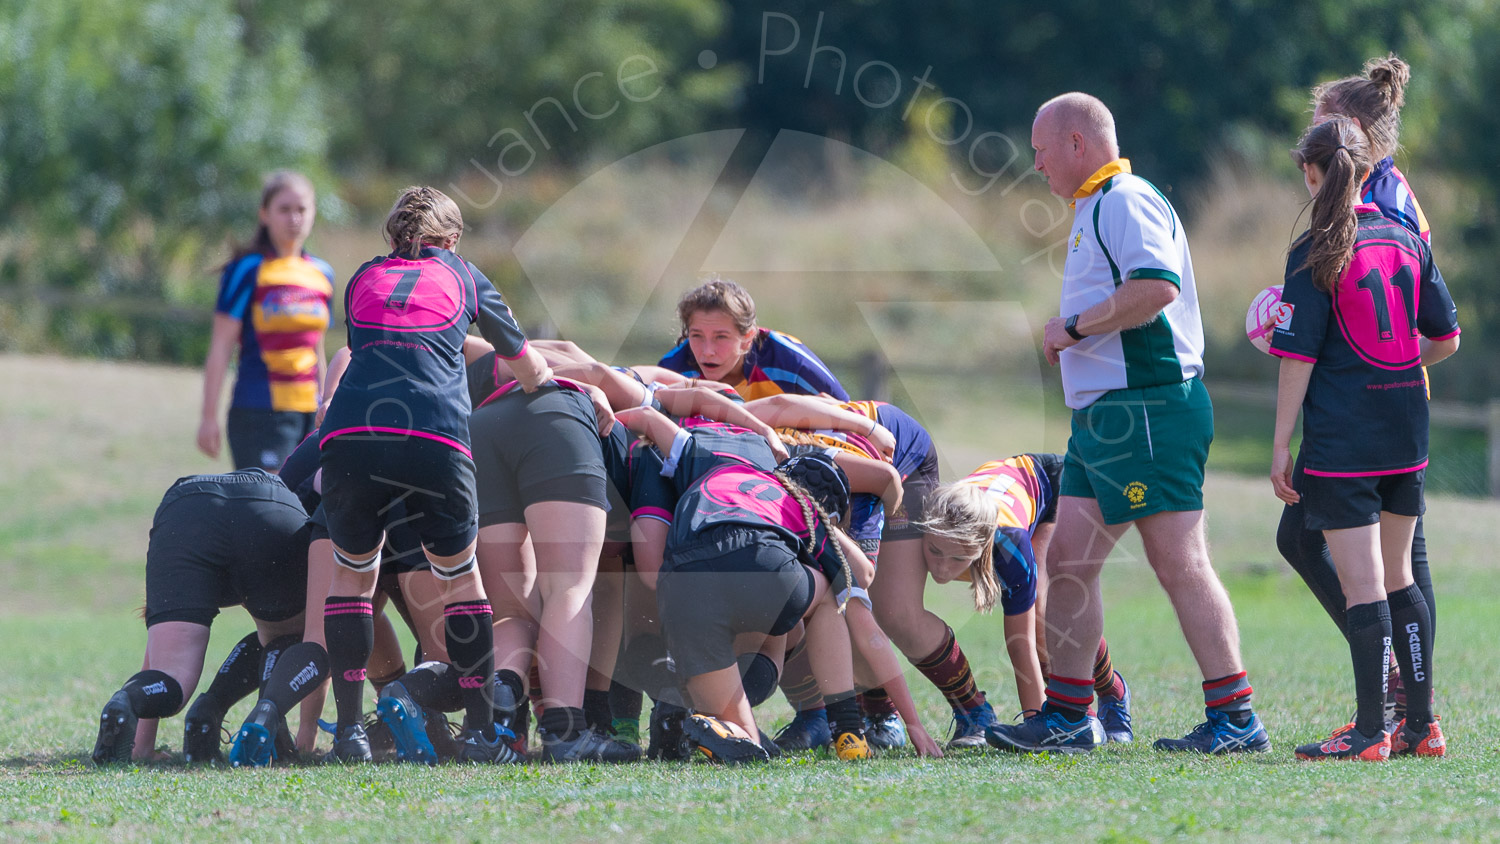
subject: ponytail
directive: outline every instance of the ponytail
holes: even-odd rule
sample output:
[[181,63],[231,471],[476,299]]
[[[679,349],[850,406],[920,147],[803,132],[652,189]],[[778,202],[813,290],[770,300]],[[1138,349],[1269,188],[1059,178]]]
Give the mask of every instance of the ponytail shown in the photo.
[[1410,79],[1410,67],[1393,53],[1367,61],[1361,76],[1353,76],[1317,85],[1313,92],[1313,109],[1325,116],[1342,115],[1357,120],[1369,145],[1371,160],[1377,160],[1394,156],[1399,146],[1400,111],[1404,104],[1404,90]]
[[1309,229],[1298,242],[1306,241],[1310,244],[1305,261],[1300,269],[1310,269],[1316,288],[1330,294],[1351,260],[1357,232],[1357,223],[1354,208],[1362,186],[1362,177],[1371,167],[1370,153],[1364,135],[1350,118],[1336,117],[1307,130],[1292,155],[1301,167],[1316,166],[1322,170],[1323,178],[1317,194],[1311,201],[1311,220]]
[[[823,509],[809,491],[791,479],[787,472],[779,468],[773,474],[800,505],[804,519],[809,529],[810,538],[816,523],[815,515],[822,521],[830,534],[842,530],[847,522],[849,514],[845,513],[840,519],[835,519]],[[841,545],[836,536],[830,535],[830,540],[841,567],[846,583],[846,589],[851,590],[859,585],[854,578],[851,567]],[[840,614],[844,613],[849,599],[845,597],[838,607]],[[845,591],[846,596],[852,595],[852,591]]]
[[427,245],[438,246],[463,234],[463,223],[460,210],[451,198],[435,188],[424,186],[412,186],[404,189],[394,204],[384,224],[384,231],[387,241],[398,256],[415,259],[419,257],[422,247]]

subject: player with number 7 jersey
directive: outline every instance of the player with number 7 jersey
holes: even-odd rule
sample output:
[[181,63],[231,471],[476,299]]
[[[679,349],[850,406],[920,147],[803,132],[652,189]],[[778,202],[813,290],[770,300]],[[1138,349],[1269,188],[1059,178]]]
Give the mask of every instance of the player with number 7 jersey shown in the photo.
[[[1291,307],[1291,317],[1274,330],[1270,354],[1315,364],[1303,404],[1303,460],[1307,475],[1345,477],[1394,474],[1423,468],[1427,463],[1428,406],[1421,366],[1421,339],[1444,340],[1459,334],[1455,307],[1425,241],[1401,225],[1386,218],[1374,204],[1355,206],[1357,231],[1349,263],[1329,293],[1317,288],[1307,261],[1311,239],[1303,239],[1289,253],[1282,301]],[[1350,432],[1350,420],[1359,420],[1360,431]]]

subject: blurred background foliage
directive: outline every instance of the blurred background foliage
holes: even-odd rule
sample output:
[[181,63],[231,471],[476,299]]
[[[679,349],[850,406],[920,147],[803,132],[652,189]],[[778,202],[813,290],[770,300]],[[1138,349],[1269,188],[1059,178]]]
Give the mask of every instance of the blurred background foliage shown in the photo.
[[[261,176],[281,166],[307,171],[319,187],[319,226],[310,245],[344,274],[381,247],[376,227],[397,187],[425,181],[460,195],[471,234],[464,246],[525,313],[537,300],[509,248],[556,199],[612,161],[692,133],[739,127],[766,139],[787,128],[845,142],[901,166],[959,210],[1012,275],[880,275],[855,285],[862,300],[1004,297],[1022,302],[1035,328],[1055,304],[1055,290],[1025,259],[1056,238],[1054,210],[1033,221],[1046,190],[1029,172],[1029,120],[1040,101],[1069,89],[1099,94],[1117,114],[1123,148],[1139,172],[1167,190],[1193,230],[1200,275],[1234,279],[1208,311],[1213,372],[1265,381],[1275,370],[1245,351],[1238,318],[1253,291],[1276,280],[1301,197],[1286,151],[1307,121],[1313,83],[1357,72],[1365,59],[1394,50],[1413,65],[1400,161],[1434,219],[1436,254],[1463,312],[1466,348],[1434,383],[1437,397],[1478,401],[1497,394],[1500,306],[1488,268],[1500,263],[1500,170],[1493,140],[1500,135],[1500,4],[1493,0],[1230,0],[1061,0],[1048,4],[967,0],[732,3],[727,0],[391,0],[374,6],[349,0],[57,0],[0,4],[0,348],[200,364],[206,344],[208,312],[230,240],[250,237]],[[818,222],[879,212],[896,229],[902,209],[857,162],[810,160],[807,177],[786,185],[788,218]],[[586,251],[590,283],[619,287],[605,301],[626,301],[633,285],[655,311],[671,305],[630,243],[652,220],[625,206],[589,217],[577,240],[619,244]],[[847,326],[830,316],[827,358],[852,361],[879,344],[856,313]],[[795,320],[800,281],[765,279],[764,321]],[[649,190],[668,189],[700,163],[653,158]],[[1005,170],[1005,180],[986,192],[978,174]],[[566,328],[587,346],[591,326],[576,321]],[[608,307],[592,309],[600,323],[623,318]],[[728,168],[753,168],[759,159],[736,155]],[[645,357],[654,334],[624,351]]]

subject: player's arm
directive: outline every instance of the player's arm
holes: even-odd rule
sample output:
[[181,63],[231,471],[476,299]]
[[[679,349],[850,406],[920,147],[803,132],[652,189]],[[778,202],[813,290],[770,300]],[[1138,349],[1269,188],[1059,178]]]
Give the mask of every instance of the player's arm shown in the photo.
[[[1175,301],[1180,292],[1178,286],[1170,280],[1152,277],[1126,279],[1109,297],[1079,313],[1074,331],[1085,338],[1097,335],[1114,333],[1150,323],[1162,310]],[[1067,315],[1050,319],[1044,329],[1044,351],[1049,363],[1057,365],[1059,352],[1080,343],[1066,329]]]
[[679,435],[685,433],[676,423],[660,412],[650,407],[639,407],[620,411],[615,418],[633,433],[647,438],[657,445],[658,449],[664,452],[671,448]]
[[347,370],[352,354],[349,348],[345,346],[340,348],[329,363],[325,379],[323,397],[317,412],[314,424],[320,427],[337,388]]
[[1004,631],[1008,655],[1013,666],[1019,700],[1023,710],[1037,710],[1041,708],[1044,696],[1044,684],[1036,642],[1036,607],[1034,605],[1021,613],[1004,616]]
[[217,458],[220,452],[221,435],[218,417],[220,398],[231,358],[238,344],[242,326],[242,320],[223,313],[215,313],[213,318],[210,345],[204,368],[204,383],[197,443],[199,450],[211,458]]
[[559,364],[554,367],[555,375],[581,383],[593,385],[601,389],[614,409],[619,410],[644,406],[649,401],[649,392],[641,383],[609,366],[595,361]]
[[701,415],[707,418],[745,428],[758,434],[766,440],[778,462],[786,460],[790,456],[784,444],[771,426],[747,410],[746,406],[713,389],[696,385],[683,384],[658,390],[655,396],[665,410],[677,416]]
[[827,429],[857,433],[866,437],[884,454],[888,456],[894,454],[895,442],[894,435],[875,420],[865,415],[842,407],[834,401],[817,396],[808,396],[793,394],[777,394],[746,403],[746,409],[770,426],[804,429]]
[[901,476],[892,464],[853,454],[842,449],[832,449],[834,462],[848,475],[852,492],[874,494],[880,497],[888,516],[896,512],[902,502],[903,490]]
[[1280,362],[1275,426],[1273,440],[1273,458],[1270,477],[1276,496],[1288,504],[1296,504],[1301,496],[1292,488],[1291,479],[1293,467],[1290,451],[1290,442],[1314,366],[1313,362],[1284,356]]
[[1460,343],[1459,335],[1455,335],[1442,340],[1432,340],[1422,337],[1421,346],[1421,362],[1423,366],[1430,366],[1448,358],[1458,350]]

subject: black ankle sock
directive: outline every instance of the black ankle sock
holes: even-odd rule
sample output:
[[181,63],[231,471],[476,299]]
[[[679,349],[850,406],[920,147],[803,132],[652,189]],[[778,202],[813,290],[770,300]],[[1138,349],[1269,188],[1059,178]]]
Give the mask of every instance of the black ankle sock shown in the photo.
[[233,647],[210,682],[208,687],[199,697],[194,706],[208,706],[218,712],[224,712],[257,689],[264,650],[256,632],[251,632]]
[[609,701],[609,690],[586,689],[584,695],[584,711],[587,724],[591,727],[606,734],[612,733],[612,719]]
[[1348,635],[1354,672],[1357,708],[1355,727],[1365,736],[1376,736],[1384,730],[1384,702],[1388,651],[1391,635],[1391,617],[1387,601],[1379,601],[1349,607],[1347,611]]
[[139,718],[163,718],[175,714],[182,706],[184,696],[180,684],[168,674],[158,670],[146,669],[132,676],[122,687],[130,701],[132,712]]
[[493,645],[492,610],[488,600],[453,602],[444,608],[445,634],[450,662],[456,670],[466,713],[464,722],[465,728],[489,730],[494,722],[492,689],[493,659]]
[[853,733],[863,738],[863,716],[852,688],[849,692],[824,697],[827,717],[834,733]]
[[291,634],[274,639],[264,646],[262,655],[258,685],[260,696],[264,697],[266,686],[281,656],[287,649],[301,641],[301,636],[297,634]]
[[374,646],[373,607],[371,599],[360,596],[330,597],[325,600],[325,636],[340,733],[351,726],[362,722],[363,692],[366,675],[366,667]]
[[1432,626],[1427,603],[1419,587],[1414,585],[1388,595],[1393,637],[1393,644],[1406,692],[1406,717],[1409,727],[1421,733],[1431,721],[1432,679],[1431,653],[1432,647]]
[[545,730],[554,737],[567,741],[575,740],[587,725],[585,711],[579,707],[550,706],[539,717],[537,722],[539,727]]
[[641,716],[643,707],[643,696],[641,692],[631,688],[617,681],[612,681],[609,693],[609,702],[612,719],[633,720],[638,722]]
[[329,657],[324,647],[314,642],[299,642],[288,647],[282,651],[263,687],[261,697],[274,703],[284,717],[291,709],[330,676]]

